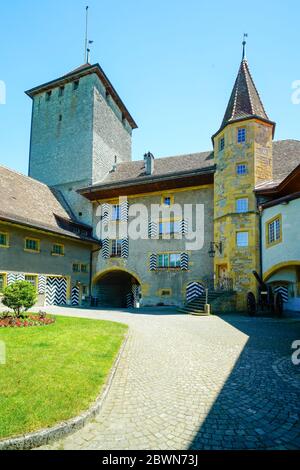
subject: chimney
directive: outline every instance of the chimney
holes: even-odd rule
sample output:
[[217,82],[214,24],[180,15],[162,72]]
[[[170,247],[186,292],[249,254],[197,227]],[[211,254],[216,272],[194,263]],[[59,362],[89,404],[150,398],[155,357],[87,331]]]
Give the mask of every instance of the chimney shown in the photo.
[[150,152],[149,152],[144,155],[145,167],[145,171],[146,175],[152,175],[154,171],[154,157],[152,153]]

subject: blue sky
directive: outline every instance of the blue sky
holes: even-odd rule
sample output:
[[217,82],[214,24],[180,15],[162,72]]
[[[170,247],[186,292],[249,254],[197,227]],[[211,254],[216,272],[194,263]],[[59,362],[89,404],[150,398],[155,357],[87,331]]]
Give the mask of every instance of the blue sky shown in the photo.
[[0,163],[26,173],[28,160],[31,106],[30,100],[23,91],[62,75],[83,63],[84,45],[84,21],[85,5],[90,5],[90,38],[94,40],[92,62],[99,62],[140,127],[133,135],[133,159],[140,159],[148,149],[158,157],[211,149],[211,135],[219,128],[241,59],[241,44],[243,32],[248,32],[247,55],[251,71],[270,118],[277,122],[276,139],[293,138],[300,139],[300,105],[291,104],[292,83],[300,78],[300,30],[299,26],[300,2],[292,0],[286,2],[270,0],[249,2],[216,0],[211,2],[196,0],[112,0],[106,2],[99,0],[13,0],[1,3],[0,56],[0,80],[5,81],[7,92],[6,105],[0,105]]

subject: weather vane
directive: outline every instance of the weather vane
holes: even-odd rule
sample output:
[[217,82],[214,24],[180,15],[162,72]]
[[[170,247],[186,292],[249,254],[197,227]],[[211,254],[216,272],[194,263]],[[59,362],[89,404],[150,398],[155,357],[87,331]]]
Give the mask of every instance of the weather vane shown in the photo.
[[244,33],[243,38],[243,55],[242,59],[244,60],[245,59],[246,51],[246,39],[248,36],[248,34],[246,33]]
[[85,63],[89,63],[90,59],[90,54],[91,50],[90,47],[93,43],[94,41],[88,39],[88,29],[89,11],[89,6],[86,6],[86,25],[85,40],[85,44],[84,59]]

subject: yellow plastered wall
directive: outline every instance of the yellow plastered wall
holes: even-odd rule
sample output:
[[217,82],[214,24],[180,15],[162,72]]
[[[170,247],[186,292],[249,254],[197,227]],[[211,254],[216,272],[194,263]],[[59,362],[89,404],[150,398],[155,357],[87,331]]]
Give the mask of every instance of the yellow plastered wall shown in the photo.
[[[247,292],[251,291],[256,292],[257,288],[256,281],[252,273],[253,270],[260,271],[259,260],[259,217],[256,205],[256,198],[254,192],[255,185],[264,181],[272,179],[272,126],[254,119],[228,125],[220,134],[215,137],[214,145],[216,166],[214,193],[214,238],[216,242],[223,241],[223,251],[220,255],[217,250],[214,261],[215,276],[217,280],[220,265],[227,265],[228,277],[233,278],[234,287],[237,292],[237,308],[241,310],[245,309]],[[248,247],[237,247],[236,234],[240,231],[247,231],[249,236]],[[236,202],[237,198],[248,198],[248,213],[236,213]],[[241,127],[246,129],[246,142],[239,144],[237,140],[237,131]],[[238,176],[236,169],[238,164],[247,164],[247,171],[245,175]],[[219,139],[224,136],[225,140],[225,149],[219,152]]]

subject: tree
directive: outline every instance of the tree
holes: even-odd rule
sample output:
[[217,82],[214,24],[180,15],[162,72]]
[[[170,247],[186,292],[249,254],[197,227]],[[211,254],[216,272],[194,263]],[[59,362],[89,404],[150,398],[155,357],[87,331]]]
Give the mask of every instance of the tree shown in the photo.
[[22,313],[30,308],[35,304],[37,300],[37,296],[35,287],[30,283],[26,281],[17,281],[4,289],[2,301],[3,305],[13,310],[18,317],[22,316]]

